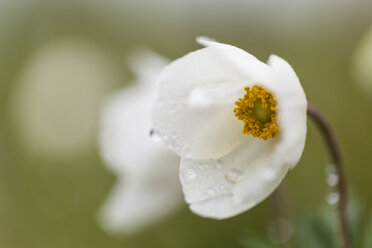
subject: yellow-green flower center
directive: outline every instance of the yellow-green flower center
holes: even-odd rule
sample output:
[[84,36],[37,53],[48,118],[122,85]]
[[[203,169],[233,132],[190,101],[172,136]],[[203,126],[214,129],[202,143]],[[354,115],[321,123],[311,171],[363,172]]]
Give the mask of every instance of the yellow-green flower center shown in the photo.
[[255,85],[251,90],[249,86],[245,88],[246,94],[235,103],[237,107],[234,109],[234,113],[237,118],[245,123],[243,130],[243,134],[250,134],[256,137],[266,140],[269,138],[274,137],[276,133],[280,130],[277,124],[277,109],[275,99],[273,95],[263,87]]

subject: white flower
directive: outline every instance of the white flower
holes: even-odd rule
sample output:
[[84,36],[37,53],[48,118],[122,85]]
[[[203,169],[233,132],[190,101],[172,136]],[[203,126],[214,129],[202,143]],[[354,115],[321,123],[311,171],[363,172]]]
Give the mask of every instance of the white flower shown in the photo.
[[261,62],[248,53],[236,47],[212,41],[205,38],[199,38],[198,42],[206,46],[206,48],[192,52],[168,65],[159,76],[157,98],[153,111],[153,126],[155,134],[159,136],[167,146],[181,156],[180,178],[186,200],[193,212],[202,216],[220,219],[231,217],[251,208],[266,198],[279,185],[289,168],[293,168],[300,158],[303,150],[306,136],[306,118],[307,101],[299,80],[290,65],[284,60],[272,54],[267,64]]
[[179,207],[182,202],[181,188],[177,176],[178,171],[179,157],[169,150],[161,143],[154,143],[150,137],[151,123],[150,112],[154,101],[156,86],[155,82],[157,76],[163,67],[167,64],[167,60],[149,51],[143,51],[134,55],[130,62],[136,78],[135,83],[119,91],[109,98],[105,104],[102,113],[100,140],[102,156],[107,165],[118,177],[117,182],[102,209],[100,217],[100,221],[103,227],[110,232],[116,233],[131,234],[166,216]]
[[357,45],[354,52],[352,59],[351,67],[351,71],[352,75],[355,80],[357,88],[359,87],[361,91],[368,94],[372,94],[372,69],[371,71],[372,63],[372,28],[370,28],[364,35]]
[[15,85],[12,95],[12,112],[14,124],[19,138],[26,149],[36,156],[47,158],[69,158],[78,156],[92,149],[97,129],[98,110],[99,104],[110,88],[122,80],[118,64],[106,48],[98,45],[91,41],[74,37],[68,37],[48,43],[35,51],[25,64]]

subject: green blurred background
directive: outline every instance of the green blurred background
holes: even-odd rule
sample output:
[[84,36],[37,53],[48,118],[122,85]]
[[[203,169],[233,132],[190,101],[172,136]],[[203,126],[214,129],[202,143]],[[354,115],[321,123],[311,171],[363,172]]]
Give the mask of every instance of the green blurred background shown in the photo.
[[[272,205],[269,199],[246,213],[224,221],[209,220],[193,215],[185,206],[177,213],[134,236],[119,238],[104,232],[97,223],[96,214],[115,180],[115,176],[106,169],[99,155],[97,143],[97,124],[101,101],[110,93],[126,84],[132,77],[124,58],[131,50],[141,46],[146,46],[167,57],[174,59],[200,47],[194,40],[197,35],[205,35],[242,48],[265,61],[272,52],[288,60],[298,74],[310,102],[321,108],[329,118],[341,142],[349,183],[353,193],[361,201],[365,215],[372,204],[370,180],[372,155],[371,147],[372,97],[352,77],[351,60],[358,43],[372,22],[372,4],[367,1],[327,0],[305,1],[276,0],[229,1],[161,0],[157,1],[129,0],[84,1],[80,0],[55,1],[19,0],[0,0],[0,248],[27,247],[195,247],[247,247],[246,239],[258,237],[267,238],[267,227],[273,217]],[[326,199],[328,192],[324,170],[327,161],[322,140],[314,126],[310,122],[304,155],[298,165],[284,180],[283,187],[289,207],[288,212],[294,223],[303,216],[313,213]],[[50,85],[29,81],[33,61],[57,54],[65,55],[64,59],[77,65],[65,70],[44,62],[46,78],[53,79]],[[88,68],[78,68],[85,62],[89,64]],[[80,77],[93,84],[81,83]]]

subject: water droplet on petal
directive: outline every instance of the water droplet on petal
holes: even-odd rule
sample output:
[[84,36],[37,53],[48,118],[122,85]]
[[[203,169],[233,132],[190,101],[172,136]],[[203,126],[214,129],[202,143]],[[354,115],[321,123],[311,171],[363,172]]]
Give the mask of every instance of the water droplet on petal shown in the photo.
[[161,140],[161,138],[157,135],[155,134],[157,133],[152,133],[151,136],[152,141],[156,143],[160,142]]
[[210,106],[211,104],[211,99],[206,95],[202,89],[196,88],[193,90],[192,90],[190,95],[188,101],[189,106],[192,107],[206,108]]
[[238,182],[240,178],[243,173],[242,171],[236,169],[232,169],[225,175],[225,179],[232,183],[236,183]]
[[271,169],[266,169],[263,173],[264,180],[265,179],[269,181],[273,180],[275,177],[275,171]]
[[207,194],[211,196],[215,195],[215,192],[210,188],[209,187],[206,191]]
[[195,180],[197,176],[197,175],[194,169],[188,168],[189,169],[185,169],[181,170],[181,177],[185,180],[190,182],[191,181]]

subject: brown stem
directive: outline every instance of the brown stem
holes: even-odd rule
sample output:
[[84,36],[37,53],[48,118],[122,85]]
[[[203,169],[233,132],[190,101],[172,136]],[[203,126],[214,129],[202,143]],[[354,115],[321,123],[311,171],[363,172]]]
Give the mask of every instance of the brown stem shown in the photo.
[[340,148],[335,135],[332,128],[327,120],[319,110],[312,105],[308,104],[307,112],[308,116],[312,118],[320,130],[326,142],[330,152],[332,164],[335,166],[336,170],[339,180],[336,186],[339,195],[338,212],[338,216],[340,224],[340,244],[342,248],[352,248],[350,231],[348,223],[347,214],[346,207],[347,209],[347,199],[346,180],[345,176],[344,169]]

